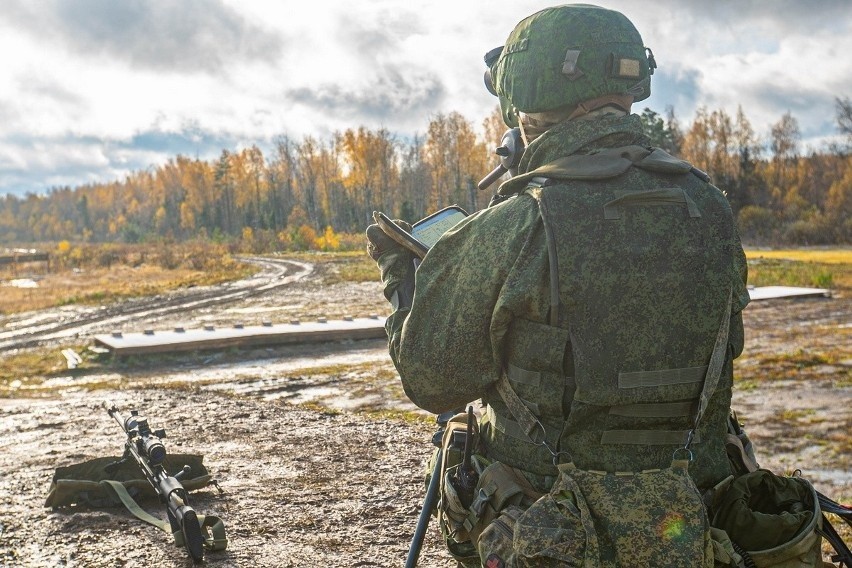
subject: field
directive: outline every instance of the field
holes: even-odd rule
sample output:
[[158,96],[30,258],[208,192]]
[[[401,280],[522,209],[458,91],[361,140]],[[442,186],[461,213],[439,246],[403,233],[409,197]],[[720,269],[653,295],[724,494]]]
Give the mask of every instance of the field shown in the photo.
[[233,255],[223,246],[203,243],[163,245],[86,245],[72,246],[67,243],[45,245],[42,249],[51,254],[50,266],[43,263],[26,263],[19,265],[6,265],[0,272],[0,315],[39,310],[77,304],[92,305],[105,304],[136,297],[156,295],[183,288],[215,284],[247,276],[253,271],[252,267],[236,261]]
[[[68,566],[103,567],[139,565],[186,566],[182,551],[167,544],[166,536],[117,509],[94,511],[77,508],[54,511],[42,508],[55,467],[121,452],[122,436],[99,404],[109,398],[125,411],[135,406],[148,414],[154,426],[168,429],[167,448],[201,454],[225,491],[200,490],[192,503],[201,511],[221,514],[231,539],[228,552],[208,554],[207,566],[402,566],[422,502],[424,461],[430,456],[434,417],[414,407],[404,395],[382,340],[311,346],[270,347],[244,351],[231,350],[117,360],[88,349],[90,334],[111,330],[117,324],[101,322],[65,339],[49,339],[37,347],[8,349],[0,357],[0,565],[29,567]],[[852,501],[852,293],[848,278],[852,251],[748,251],[751,274],[770,284],[806,285],[831,275],[832,298],[756,301],[745,310],[746,350],[735,363],[734,406],[755,443],[761,465],[782,474],[800,469],[820,490],[845,503]],[[388,312],[372,262],[363,254],[300,254],[287,260],[312,269],[286,285],[228,304],[188,311],[142,313],[125,324],[133,329],[275,321]],[[0,315],[4,333],[59,312],[81,320],[103,311],[99,305],[67,303],[59,308]],[[428,534],[420,565],[430,567],[451,565],[433,525]],[[102,288],[129,286],[136,278],[115,262]],[[59,351],[72,346],[84,359],[77,369],[68,369]],[[190,296],[198,286],[171,291],[167,298]],[[244,268],[263,283],[267,268]],[[182,269],[162,269],[165,281]],[[146,510],[159,515],[156,503],[149,503]]]
[[778,285],[832,288],[840,292],[848,293],[852,288],[852,249],[806,249],[784,250],[760,250],[752,249],[746,251],[749,267],[749,283],[755,286]]

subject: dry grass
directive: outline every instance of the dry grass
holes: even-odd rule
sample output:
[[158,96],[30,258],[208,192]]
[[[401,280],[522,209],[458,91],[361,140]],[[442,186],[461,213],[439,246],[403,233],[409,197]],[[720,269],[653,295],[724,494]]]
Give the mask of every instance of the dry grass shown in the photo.
[[[180,288],[212,284],[234,279],[235,273],[231,271],[216,273],[181,268],[171,269],[147,265],[132,267],[122,265],[109,268],[100,268],[74,271],[70,270],[38,276],[32,279],[38,287],[32,288],[23,288],[5,283],[1,284],[3,293],[0,297],[0,314],[6,314],[37,310],[73,304],[104,304],[127,298],[153,295]],[[236,275],[251,273],[251,269],[239,268]]]
[[749,283],[756,286],[779,285],[828,288],[845,293],[852,292],[852,249],[792,249],[788,250],[746,250],[749,267]]
[[156,245],[141,246],[87,245],[72,248],[44,246],[52,255],[50,271],[42,264],[30,263],[0,271],[0,315],[45,309],[72,304],[105,304],[127,298],[154,295],[185,287],[209,285],[241,278],[253,273],[257,268],[237,262],[222,246],[195,244],[170,246]]
[[375,261],[370,258],[364,250],[328,253],[323,252],[287,253],[286,257],[312,263],[322,267],[322,283],[328,285],[344,282],[370,282],[379,280],[379,272]]
[[746,251],[746,255],[749,260],[757,258],[778,259],[834,264],[852,264],[852,249],[792,249],[766,250],[750,249]]

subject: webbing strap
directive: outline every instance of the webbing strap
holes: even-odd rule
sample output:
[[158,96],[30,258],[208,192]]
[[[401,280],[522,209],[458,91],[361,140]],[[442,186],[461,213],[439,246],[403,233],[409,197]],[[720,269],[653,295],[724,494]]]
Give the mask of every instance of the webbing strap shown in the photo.
[[[500,374],[500,377],[495,384],[496,389],[511,413],[516,420],[523,434],[533,443],[540,444],[544,442],[546,433],[543,426],[529,408],[525,405],[523,401],[517,394],[510,384],[505,372]],[[536,430],[540,431],[540,437],[534,437]]]
[[534,386],[538,386],[540,384],[541,374],[540,372],[527,370],[516,366],[511,363],[507,363],[507,374],[510,381],[516,383]]
[[731,288],[728,295],[726,307],[723,313],[713,350],[708,366],[704,384],[699,400],[699,404],[696,413],[693,427],[684,447],[688,449],[701,420],[709,404],[710,399],[715,391],[719,381],[726,358],[732,304],[733,288]]
[[678,384],[689,384],[694,383],[699,384],[704,382],[708,366],[699,366],[697,367],[643,371],[620,372],[618,376],[618,388],[623,389],[666,386]]
[[494,429],[511,438],[528,443],[531,441],[518,422],[503,416],[498,415],[491,406],[486,406],[485,412],[488,421]]
[[127,491],[125,486],[121,482],[110,480],[104,480],[99,483],[113,492],[124,505],[128,511],[141,520],[166,532],[171,534],[171,528],[169,522],[153,516],[140,507],[133,498]]
[[696,405],[696,401],[681,401],[683,402],[661,403],[640,403],[612,406],[609,410],[609,414],[619,416],[628,417],[651,418],[666,418],[692,416]]
[[[141,520],[173,536],[176,546],[184,546],[184,539],[181,531],[172,532],[170,523],[146,512],[133,498],[122,483],[112,480],[104,480],[99,483],[113,493],[122,502],[129,512]],[[227,540],[225,532],[224,522],[216,515],[196,515],[201,529],[205,548],[212,551],[220,551],[227,549]]]
[[550,280],[550,303],[549,316],[550,324],[554,327],[558,327],[560,303],[559,290],[559,279],[558,256],[555,238],[552,229],[547,205],[544,198],[545,194],[540,187],[534,187],[527,190],[527,193],[536,200],[540,213],[544,229],[548,252],[548,265]]
[[[609,430],[603,432],[601,438],[601,444],[611,445],[616,444],[641,445],[678,445],[684,442],[689,432],[685,430],[674,431],[656,430]],[[699,437],[697,433],[693,439],[693,443],[699,443]]]
[[[546,432],[543,425],[519,396],[511,385],[507,376],[508,372],[504,369],[495,385],[496,389],[526,437],[533,443],[539,445],[544,445],[554,457],[554,464],[560,452],[546,445]],[[557,327],[560,317],[559,311],[560,307],[558,260],[555,238],[551,228],[543,191],[540,187],[527,189],[528,194],[536,200],[542,220],[547,244],[550,281],[550,299],[549,320],[551,326]],[[540,432],[537,437],[536,431]]]

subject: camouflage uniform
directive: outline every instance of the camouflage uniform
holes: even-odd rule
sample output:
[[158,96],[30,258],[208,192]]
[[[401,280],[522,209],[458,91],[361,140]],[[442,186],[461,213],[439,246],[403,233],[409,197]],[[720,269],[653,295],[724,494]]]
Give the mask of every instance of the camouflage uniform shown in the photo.
[[[674,449],[683,445],[683,439],[643,442],[647,433],[688,431],[694,414],[695,382],[676,380],[654,388],[619,389],[619,374],[689,374],[707,363],[729,289],[734,293],[727,359],[723,374],[699,430],[690,472],[699,488],[707,488],[730,473],[723,442],[730,405],[733,360],[743,350],[742,310],[748,302],[745,258],[725,196],[681,161],[678,171],[662,171],[636,164],[603,179],[587,173],[597,167],[588,156],[604,156],[607,149],[641,150],[649,146],[637,115],[564,122],[546,132],[525,150],[517,177],[502,185],[500,192],[520,195],[470,216],[442,238],[428,254],[417,271],[413,306],[395,311],[387,322],[391,355],[410,399],[420,407],[438,414],[480,398],[487,405],[480,428],[487,456],[523,470],[539,489],[546,490],[558,472],[547,449],[528,443],[493,386],[501,372],[507,372],[513,387],[543,423],[550,446],[568,453],[579,468],[612,471],[637,471],[668,466]],[[626,193],[663,189],[686,194],[685,203],[647,207],[624,205],[618,219],[606,219],[597,206],[617,202]],[[549,205],[558,260],[560,318],[552,325],[548,246],[538,202],[544,194]],[[555,174],[540,187],[525,192],[532,172],[567,156],[579,159],[579,175]],[[695,231],[684,208],[689,203],[701,213],[703,230]],[[642,247],[647,234],[656,248]]]
[[[742,310],[748,302],[745,258],[727,200],[702,172],[650,145],[637,116],[627,114],[632,104],[647,98],[656,63],[632,23],[620,13],[584,4],[547,8],[519,22],[503,46],[486,53],[486,87],[498,97],[505,124],[518,128],[527,145],[513,177],[499,188],[503,201],[460,222],[428,252],[414,277],[410,254],[392,246],[375,225],[368,228],[369,251],[381,269],[386,295],[396,308],[386,324],[390,351],[408,396],[416,405],[436,413],[459,409],[480,397],[485,405],[480,425],[480,451],[493,462],[482,470],[472,505],[450,515],[452,491],[444,493],[440,517],[450,551],[461,562],[500,566],[580,565],[712,566],[714,559],[709,523],[699,491],[711,488],[731,474],[725,446],[731,402],[732,362],[743,350]],[[673,533],[667,530],[669,517],[681,519]],[[515,483],[519,470],[532,485]]]

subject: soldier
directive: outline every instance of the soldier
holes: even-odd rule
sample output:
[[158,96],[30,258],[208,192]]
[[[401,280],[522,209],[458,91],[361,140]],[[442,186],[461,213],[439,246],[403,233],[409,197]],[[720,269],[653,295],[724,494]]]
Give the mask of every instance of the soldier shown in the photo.
[[[482,399],[478,444],[480,480],[473,503],[441,519],[454,556],[467,565],[562,565],[574,561],[626,563],[614,526],[634,513],[615,510],[610,515],[589,496],[611,492],[589,484],[619,483],[620,478],[688,462],[688,482],[678,481],[705,493],[732,473],[724,445],[729,423],[733,361],[743,350],[742,310],[748,302],[745,258],[727,199],[702,171],[651,146],[630,106],[650,96],[650,77],[657,65],[632,23],[618,12],[588,5],[567,5],[542,10],[519,22],[502,48],[486,55],[488,87],[498,96],[506,125],[519,128],[525,145],[516,176],[501,185],[493,205],[466,218],[438,241],[415,272],[411,254],[372,225],[367,231],[369,252],[380,268],[385,295],[395,308],[387,323],[390,353],[411,401],[436,414]],[[682,564],[669,548],[665,530],[633,542],[630,565],[701,565],[707,562],[709,541],[704,513],[686,503],[678,513],[677,490],[658,479],[652,484],[671,499],[681,541],[691,540]],[[554,503],[586,520],[588,506],[599,533],[571,537],[583,543],[537,541],[518,553],[519,535],[496,543],[495,523],[537,539],[528,527],[536,523],[520,516],[537,497],[555,488],[562,488]]]

